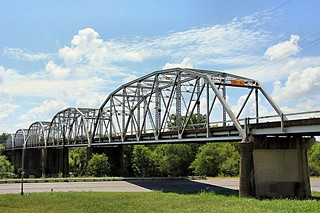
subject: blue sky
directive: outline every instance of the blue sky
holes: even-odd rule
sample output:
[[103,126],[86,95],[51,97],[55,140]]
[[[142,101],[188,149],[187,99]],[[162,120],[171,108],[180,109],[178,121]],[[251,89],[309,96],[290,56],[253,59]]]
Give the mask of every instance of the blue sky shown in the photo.
[[[103,1],[99,0],[83,1],[31,1],[13,1],[2,1],[0,11],[0,132],[14,132],[20,128],[28,128],[32,122],[50,120],[55,113],[68,106],[89,107],[99,107],[108,94],[123,83],[157,70],[179,66],[228,72],[256,79],[260,81],[285,112],[292,112],[319,109],[320,97],[318,93],[320,86],[320,2],[313,0],[305,1],[293,0],[285,1],[228,0],[140,1]],[[238,99],[230,103],[236,109]]]

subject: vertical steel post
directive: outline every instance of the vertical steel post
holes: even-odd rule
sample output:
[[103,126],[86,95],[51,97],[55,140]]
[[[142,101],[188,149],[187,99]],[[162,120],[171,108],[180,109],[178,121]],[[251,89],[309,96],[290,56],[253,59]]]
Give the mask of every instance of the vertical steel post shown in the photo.
[[156,78],[155,87],[155,119],[155,130],[156,136],[158,136],[160,132],[161,122],[161,96],[159,86],[159,77],[157,74]]
[[[224,107],[223,108],[223,126],[226,126],[226,111]],[[224,84],[222,87],[222,91],[223,99],[226,100],[226,87]]]
[[141,113],[140,108],[141,108],[140,104],[143,104],[139,101],[141,101],[140,92],[141,83],[139,82],[137,85],[137,103],[140,103],[138,107],[137,108],[137,123],[138,139],[139,139],[142,133],[142,131],[140,130],[141,126],[140,128],[141,124],[140,126],[141,119],[140,116],[141,118]]
[[207,133],[207,137],[209,137],[210,123],[210,103],[209,105],[210,99],[210,90],[209,83],[208,81],[206,82],[207,86],[207,91],[206,95],[207,97],[206,112],[207,110],[206,115],[206,119],[207,125],[206,123]]
[[[201,114],[200,109],[200,99],[198,98],[199,99],[196,104],[197,106],[197,124],[199,125],[201,121],[200,116],[200,112]],[[200,95],[200,85],[201,87],[200,83],[200,79],[197,79],[196,88],[197,86],[197,90],[196,94],[197,92],[197,97],[201,96]]]
[[112,124],[113,120],[112,122],[113,118],[113,113],[112,109],[113,105],[113,98],[111,95],[110,100],[110,113],[109,128],[109,142],[112,142],[112,128],[113,122]]
[[258,88],[256,88],[255,91],[255,95],[256,109],[256,122],[258,125],[259,121],[259,117],[258,119],[259,115],[259,103],[258,92]]
[[178,75],[178,76],[176,84],[177,84],[176,89],[176,122],[178,134],[178,137],[181,138],[181,123],[182,125],[181,118],[181,76],[180,72],[176,74]]
[[122,132],[120,129],[121,133],[122,141],[124,141],[125,136],[126,132],[125,134],[126,123],[126,119],[125,104],[126,98],[125,100],[126,93],[126,89],[124,86],[123,90],[122,99]]

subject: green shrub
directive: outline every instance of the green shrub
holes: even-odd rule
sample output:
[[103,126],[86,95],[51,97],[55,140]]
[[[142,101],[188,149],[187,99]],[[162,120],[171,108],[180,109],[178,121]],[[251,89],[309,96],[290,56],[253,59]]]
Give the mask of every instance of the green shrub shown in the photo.
[[311,148],[308,153],[309,169],[311,177],[312,176],[320,176],[320,142],[316,142]]
[[5,156],[0,156],[0,178],[8,178],[13,177],[13,174],[14,168],[11,164],[7,159]]
[[217,176],[235,176],[239,174],[239,161],[240,157],[235,144],[225,143],[207,143],[199,148],[199,151],[191,165],[190,168],[193,169],[194,173],[198,175]]
[[89,175],[93,176],[98,177],[108,176],[110,173],[110,165],[108,161],[108,157],[104,154],[93,154],[93,155],[89,162],[88,163],[88,171]]
[[133,160],[132,165],[135,176],[141,176],[145,177],[158,176],[159,174],[159,167],[158,167],[156,158],[154,154],[147,146],[143,145],[135,145],[133,151]]
[[76,147],[78,148],[71,149],[69,153],[69,160],[70,172],[75,176],[82,176],[86,174],[87,162],[87,158],[86,147]]
[[169,175],[170,176],[185,176],[191,173],[189,166],[193,160],[193,156],[192,151],[190,146],[186,144],[163,144],[165,145],[161,145],[157,146],[155,150],[154,150],[157,160],[161,174],[165,176]]

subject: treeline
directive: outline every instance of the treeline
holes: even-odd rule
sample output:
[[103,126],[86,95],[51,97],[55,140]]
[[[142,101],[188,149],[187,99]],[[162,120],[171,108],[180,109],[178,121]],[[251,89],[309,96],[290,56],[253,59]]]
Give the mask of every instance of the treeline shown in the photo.
[[[218,176],[239,176],[239,163],[240,157],[237,143],[214,143],[198,144],[194,144],[172,144],[123,146],[123,176],[130,176],[151,177],[162,176],[182,176],[195,175]],[[114,175],[115,165],[112,165],[111,161],[106,154],[93,154],[91,159],[87,162],[87,152],[85,147],[71,148],[69,154],[70,175],[75,177],[92,176],[100,177],[103,176],[110,176]],[[310,176],[320,176],[320,142],[316,142],[308,153],[310,172]],[[3,154],[4,146],[0,144],[0,178],[8,178],[13,177],[14,168]],[[15,168],[17,171],[19,168]]]
[[[143,145],[127,146],[124,150],[124,157],[125,176],[155,177],[160,176],[185,176],[192,175],[221,176],[239,176],[239,166],[240,156],[237,143],[207,143],[202,145],[196,144],[174,144],[152,145]],[[88,164],[89,166],[87,169],[86,160],[86,152],[85,148],[76,148],[70,151],[70,170],[74,176],[83,176],[87,174],[94,176],[109,176],[112,170],[107,155],[95,154]],[[320,176],[320,142],[316,142],[308,153],[310,172],[310,176]],[[106,167],[96,171],[106,171],[103,173],[95,173],[92,169],[96,163],[98,156],[100,159],[99,166]]]
[[[237,148],[237,143],[208,143],[203,145],[195,144],[174,144],[152,145],[144,145],[126,146],[123,151],[124,158],[123,161],[123,166],[125,170],[125,176],[138,176],[145,177],[168,176],[183,176],[196,175],[219,176],[237,176],[239,173],[239,161],[240,157]],[[86,148],[79,147],[71,150],[69,154],[70,171],[73,176],[83,176],[87,174],[94,176],[107,176],[111,174],[112,168],[107,156],[103,154],[94,154],[91,160],[86,163]],[[98,173],[93,171],[93,168],[99,166],[101,168],[95,171],[106,171]],[[101,159],[101,162],[97,163],[92,161],[97,161],[97,157]]]

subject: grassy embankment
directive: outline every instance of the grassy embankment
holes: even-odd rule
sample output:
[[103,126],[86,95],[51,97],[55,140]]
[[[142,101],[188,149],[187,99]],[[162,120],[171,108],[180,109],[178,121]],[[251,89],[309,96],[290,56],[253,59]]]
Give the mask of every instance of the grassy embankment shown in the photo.
[[140,193],[120,193],[90,192],[72,193],[74,192],[62,193],[55,192],[53,193],[38,193],[26,194],[22,196],[15,194],[0,195],[0,212],[77,212],[169,212],[320,212],[320,193],[313,193],[314,198],[305,200],[283,199],[277,199],[273,200],[265,199],[260,200],[253,198],[239,198],[235,195],[220,195],[212,192],[195,194],[183,194],[158,192]]

